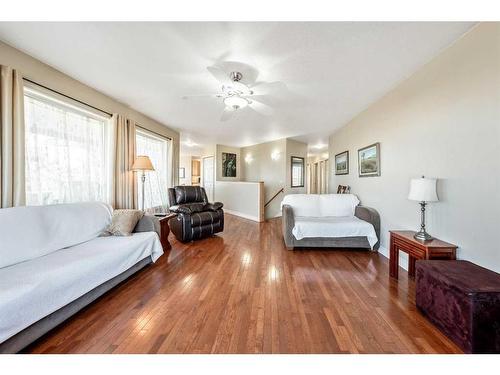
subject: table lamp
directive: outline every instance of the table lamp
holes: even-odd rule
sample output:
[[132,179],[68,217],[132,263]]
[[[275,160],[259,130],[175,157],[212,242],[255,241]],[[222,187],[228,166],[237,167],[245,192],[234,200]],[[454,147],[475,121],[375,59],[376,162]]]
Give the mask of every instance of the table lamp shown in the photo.
[[134,171],[141,171],[142,173],[141,177],[142,185],[142,210],[144,211],[145,198],[144,189],[146,176],[145,172],[148,171],[154,171],[154,168],[148,156],[144,156],[140,155],[142,156],[137,156],[133,164],[132,169]]
[[411,179],[410,185],[410,189],[408,197],[409,200],[419,201],[421,206],[421,226],[420,231],[415,234],[414,238],[421,241],[427,241],[433,238],[426,232],[425,225],[425,209],[427,202],[433,202],[439,200],[437,194],[436,188],[437,184],[437,179],[427,178],[426,179],[423,175],[422,178],[415,179]]

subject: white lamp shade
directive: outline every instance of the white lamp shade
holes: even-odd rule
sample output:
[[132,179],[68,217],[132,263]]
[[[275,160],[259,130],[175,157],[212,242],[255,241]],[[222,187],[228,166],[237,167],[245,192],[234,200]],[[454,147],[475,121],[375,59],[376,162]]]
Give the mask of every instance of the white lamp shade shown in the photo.
[[132,167],[133,172],[134,171],[148,171],[146,170],[154,171],[154,168],[151,161],[148,156],[137,156]]
[[437,179],[427,178],[422,177],[417,179],[411,179],[410,185],[410,189],[408,197],[409,200],[424,202],[429,202],[438,201],[437,190]]

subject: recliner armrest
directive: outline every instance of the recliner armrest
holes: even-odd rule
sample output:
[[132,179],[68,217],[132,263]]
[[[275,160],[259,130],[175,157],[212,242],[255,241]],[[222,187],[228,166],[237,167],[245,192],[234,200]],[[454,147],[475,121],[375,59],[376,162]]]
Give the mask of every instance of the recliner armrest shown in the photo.
[[223,207],[223,203],[219,202],[216,202],[212,203],[208,203],[204,206],[204,210],[215,211],[216,211],[222,208]]
[[186,206],[180,205],[176,205],[174,206],[170,206],[169,209],[170,212],[187,214],[191,214],[192,212],[190,208]]

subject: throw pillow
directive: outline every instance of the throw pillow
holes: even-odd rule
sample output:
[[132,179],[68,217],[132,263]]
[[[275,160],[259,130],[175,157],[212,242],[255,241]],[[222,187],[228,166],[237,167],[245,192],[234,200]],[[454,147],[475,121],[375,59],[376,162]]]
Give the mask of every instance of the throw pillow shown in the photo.
[[138,222],[144,215],[143,211],[139,210],[127,209],[118,209],[113,211],[112,220],[111,224],[105,231],[101,236],[130,236]]

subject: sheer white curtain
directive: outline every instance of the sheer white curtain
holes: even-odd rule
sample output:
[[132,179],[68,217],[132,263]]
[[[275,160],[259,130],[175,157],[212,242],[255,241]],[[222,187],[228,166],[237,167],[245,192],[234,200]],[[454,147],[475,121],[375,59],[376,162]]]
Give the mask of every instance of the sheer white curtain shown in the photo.
[[26,200],[28,205],[38,205],[90,201],[99,201],[110,202],[110,195],[111,177],[109,165],[110,153],[109,140],[110,136],[109,131],[110,125],[108,119],[48,96],[41,92],[25,89],[26,170]]
[[[155,171],[146,172],[145,191],[145,211],[153,213],[167,212],[169,204],[168,201],[168,187],[171,187],[172,161],[172,147],[171,140],[157,135],[142,129],[136,129],[136,155],[145,155],[149,157],[154,167]],[[141,179],[137,177],[138,183],[138,201],[142,203],[142,194]]]

